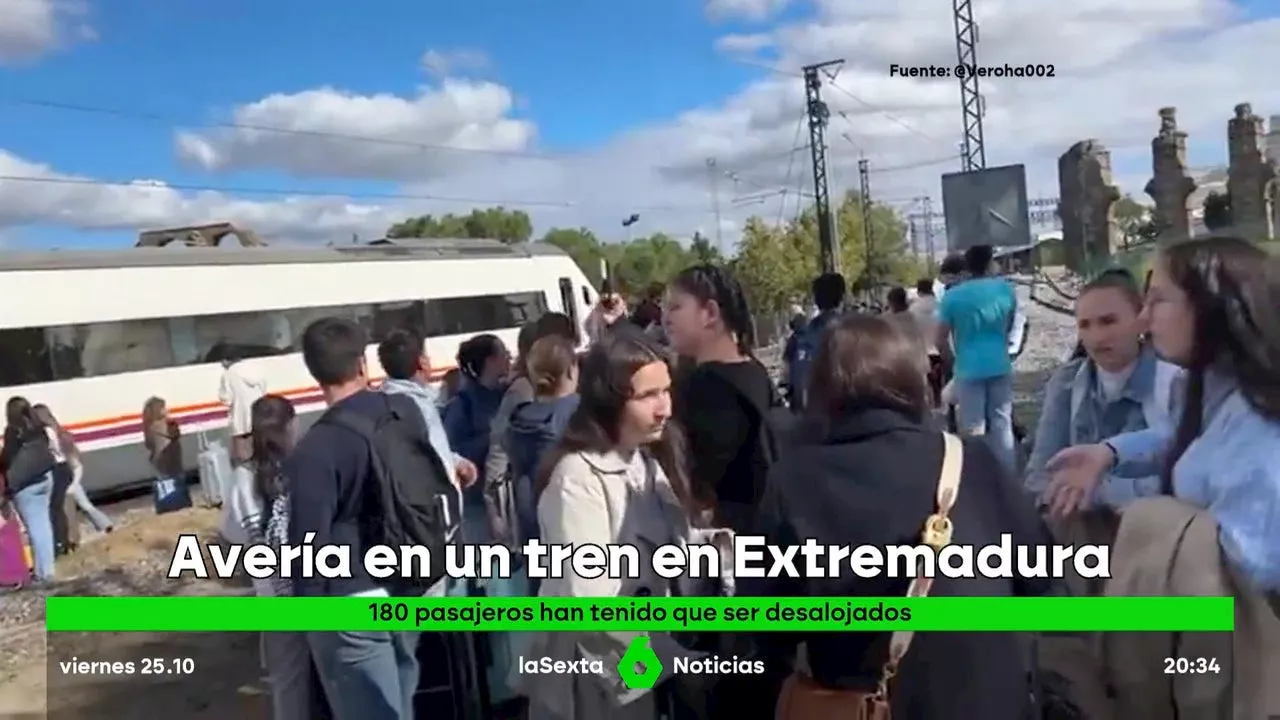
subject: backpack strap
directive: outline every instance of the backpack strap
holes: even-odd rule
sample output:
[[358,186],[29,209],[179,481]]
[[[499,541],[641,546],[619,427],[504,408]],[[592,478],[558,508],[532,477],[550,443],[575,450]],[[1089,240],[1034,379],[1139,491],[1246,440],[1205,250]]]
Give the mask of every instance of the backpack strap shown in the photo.
[[[957,436],[944,432],[944,456],[936,490],[936,510],[926,521],[921,536],[921,542],[930,546],[937,552],[952,542],[953,524],[950,515],[958,496],[963,467],[963,444]],[[896,676],[900,662],[908,651],[915,631],[904,630],[893,632],[890,639],[888,658],[882,668],[882,674],[874,697],[887,703],[889,696],[889,683]],[[926,577],[916,577],[911,580],[906,595],[907,599],[928,597],[934,579]]]

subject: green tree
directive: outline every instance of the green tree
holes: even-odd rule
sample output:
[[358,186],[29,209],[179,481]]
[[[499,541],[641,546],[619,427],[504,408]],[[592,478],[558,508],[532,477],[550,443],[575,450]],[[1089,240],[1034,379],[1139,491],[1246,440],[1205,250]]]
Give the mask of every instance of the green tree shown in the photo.
[[386,233],[388,238],[456,238],[493,239],[512,244],[528,241],[532,234],[532,223],[527,213],[520,210],[509,210],[500,206],[473,210],[466,216],[448,214],[438,217],[429,214],[407,219],[391,226]]
[[1117,201],[1113,207],[1114,216],[1125,247],[1146,242],[1155,236],[1155,230],[1150,209],[1136,200],[1130,195],[1126,194]]
[[794,232],[792,228],[778,229],[771,227],[759,217],[751,217],[745,224],[737,253],[731,267],[747,294],[754,310],[758,312],[776,312],[785,308],[804,294],[802,286],[805,269],[795,267],[796,262],[816,270],[818,260],[806,256],[807,247],[802,243],[803,233]]
[[598,289],[601,283],[601,261],[607,259],[604,247],[593,233],[585,228],[572,229],[562,228],[552,228],[542,237],[541,241],[558,247],[574,260],[591,283]]
[[620,292],[636,294],[646,290],[652,283],[666,285],[682,270],[701,261],[691,250],[685,248],[672,237],[663,233],[656,233],[649,236],[635,239],[627,243],[608,246],[606,252],[611,252],[615,260],[611,264],[616,289]]
[[715,246],[704,236],[696,232],[691,241],[690,253],[698,264],[724,265],[725,260],[719,249]]
[[[812,280],[819,272],[818,225],[815,208],[810,207],[803,211],[796,220],[777,230],[770,228],[759,218],[751,218],[747,224],[733,265],[752,298],[755,308],[762,311],[779,311],[794,303],[807,302]],[[860,194],[850,192],[835,210],[842,273],[853,287],[882,287],[889,284],[910,284],[925,271],[924,264],[910,253],[906,239],[906,225],[893,209],[872,202],[870,207],[871,241],[868,249]]]

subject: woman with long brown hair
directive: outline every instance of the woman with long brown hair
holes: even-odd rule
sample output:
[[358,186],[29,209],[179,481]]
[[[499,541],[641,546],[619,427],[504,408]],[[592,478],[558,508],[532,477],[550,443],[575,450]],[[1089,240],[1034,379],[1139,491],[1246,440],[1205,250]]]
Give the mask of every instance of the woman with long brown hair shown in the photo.
[[[806,542],[856,549],[906,545],[998,545],[1006,533],[1013,546],[1035,546],[1052,542],[1029,500],[989,446],[978,439],[962,441],[939,430],[932,416],[926,348],[914,327],[897,316],[856,314],[840,320],[822,337],[812,370],[801,431],[770,471],[756,523],[769,544],[785,546]],[[760,643],[798,655],[796,671],[783,687],[777,717],[781,720],[805,720],[822,717],[878,718],[890,715],[862,714],[869,699],[892,707],[892,717],[958,720],[1028,717],[1024,639],[1014,634],[965,632],[917,634],[912,640],[901,633],[869,632],[787,634],[759,633]],[[849,569],[825,577],[738,578],[739,594],[748,596],[895,597],[928,595],[930,587],[884,563],[882,572],[864,576]],[[1043,593],[1050,581],[1016,576],[953,578],[939,575],[932,580],[932,594],[951,596],[1008,596]],[[932,526],[947,529],[937,538],[921,531]]]
[[26,530],[32,551],[35,579],[39,584],[55,580],[55,546],[50,511],[54,482],[53,471],[56,463],[46,428],[35,415],[31,404],[25,397],[13,396],[6,402],[3,446],[0,450],[0,474],[5,482],[5,497],[11,501]]
[[[294,446],[297,437],[296,412],[291,402],[284,397],[268,394],[257,399],[250,407],[250,426],[251,450],[249,462],[236,467],[228,503],[228,520],[241,531],[249,545],[268,545],[277,548],[288,543],[289,503],[287,482],[281,468]],[[304,632],[263,632],[261,638],[261,654],[271,682],[273,720],[307,720],[314,716],[312,704],[311,652]],[[261,597],[292,596],[292,582],[287,578],[253,579],[254,592]]]
[[156,475],[153,484],[156,512],[166,512],[190,506],[190,496],[186,485],[184,460],[181,444],[181,427],[178,421],[170,415],[165,401],[158,397],[151,397],[144,404],[142,415],[142,427],[144,446],[148,452],[149,460]]
[[1208,511],[1218,525],[1222,552],[1233,568],[1259,591],[1280,591],[1280,312],[1280,264],[1263,249],[1240,238],[1217,236],[1176,244],[1162,251],[1155,264],[1143,313],[1156,353],[1182,368],[1181,391],[1173,393],[1177,423],[1119,435],[1101,443],[1065,449],[1048,462],[1053,475],[1048,495],[1056,511],[1067,515],[1088,507],[1107,474],[1123,476],[1160,475],[1160,487],[1152,490]]
[[[69,552],[75,550],[80,543],[79,520],[77,513],[83,513],[99,532],[111,532],[113,528],[110,518],[94,506],[83,487],[84,466],[80,450],[72,434],[63,427],[46,405],[38,404],[33,407],[34,414],[51,432],[51,445],[54,449],[55,459],[62,459],[55,471],[55,491],[52,499],[51,514],[62,510],[62,518],[54,516],[55,538],[57,542],[59,522],[63,523],[64,550]],[[59,497],[57,485],[64,484],[61,507],[57,504]]]
[[[560,440],[545,459],[538,480],[538,517],[543,543],[582,546],[631,545],[640,551],[635,577],[579,576],[568,566],[541,582],[541,596],[611,597],[675,595],[674,581],[663,579],[652,571],[652,554],[660,545],[692,543],[711,536],[691,530],[688,479],[683,464],[681,434],[671,421],[671,374],[662,349],[640,332],[608,333],[581,360],[579,379],[579,402]],[[541,677],[524,689],[530,697],[530,720],[599,720],[651,720],[656,714],[652,692],[626,689],[618,684],[614,668],[637,633],[584,632],[538,634],[533,654],[565,660],[602,659],[607,675],[556,675]],[[669,668],[676,654],[685,654],[670,635],[649,632],[651,647]]]

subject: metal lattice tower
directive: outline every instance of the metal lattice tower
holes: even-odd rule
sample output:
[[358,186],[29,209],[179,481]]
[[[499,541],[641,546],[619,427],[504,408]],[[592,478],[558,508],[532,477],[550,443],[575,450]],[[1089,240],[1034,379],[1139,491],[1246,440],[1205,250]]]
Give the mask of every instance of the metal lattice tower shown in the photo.
[[971,0],[953,0],[953,6],[957,53],[957,63],[971,70],[959,78],[964,132],[961,148],[962,160],[965,172],[984,169],[986,164],[982,119],[984,108],[978,78],[973,71],[978,67],[976,49],[978,38],[978,29],[973,17]]
[[825,131],[831,113],[821,98],[821,80],[818,72],[823,68],[844,63],[841,59],[803,67],[806,95],[806,106],[813,171],[815,209],[817,217],[821,268],[824,273],[839,272],[839,253],[836,247],[832,216],[830,208],[827,169]]
[[863,213],[863,248],[865,252],[865,264],[863,270],[863,286],[867,294],[868,303],[872,298],[872,281],[878,281],[877,268],[872,268],[872,264],[876,257],[872,249],[876,240],[876,236],[872,222],[872,173],[866,157],[858,161],[858,190],[861,196],[859,204]]

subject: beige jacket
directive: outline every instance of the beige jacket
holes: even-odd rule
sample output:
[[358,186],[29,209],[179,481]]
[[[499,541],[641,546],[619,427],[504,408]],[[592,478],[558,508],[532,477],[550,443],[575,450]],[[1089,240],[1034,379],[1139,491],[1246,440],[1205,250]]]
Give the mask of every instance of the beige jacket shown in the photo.
[[[1106,585],[1107,596],[1234,596],[1236,600],[1236,627],[1233,644],[1224,634],[1198,633],[1104,633],[1101,645],[1105,679],[1116,691],[1114,717],[1126,720],[1260,720],[1280,716],[1280,622],[1262,594],[1244,586],[1221,555],[1217,525],[1208,512],[1167,496],[1137,500],[1125,509],[1112,552],[1112,577]],[[1215,659],[1221,668],[1221,673],[1165,674],[1165,658]],[[1235,707],[1232,715],[1225,714],[1230,703]]]
[[[673,594],[672,582],[652,572],[651,558],[656,548],[667,543],[687,547],[688,543],[709,540],[710,532],[694,530],[662,469],[646,456],[648,477],[631,470],[629,462],[615,453],[580,453],[568,455],[557,465],[539,501],[538,514],[543,544],[629,544],[638,548],[641,561],[636,578],[577,577],[565,566],[563,577],[542,579],[541,596],[608,597],[653,597]],[[599,660],[604,668],[602,675],[515,676],[512,683],[530,698],[530,720],[653,720],[655,713],[653,691],[625,689],[616,670],[620,658],[639,631],[601,633],[542,633],[534,635],[525,659],[547,657],[564,660]],[[667,634],[650,633],[650,644],[663,663],[663,679],[670,675],[675,656],[698,657],[703,655],[683,649]],[[679,594],[697,594],[698,588],[682,586]]]

